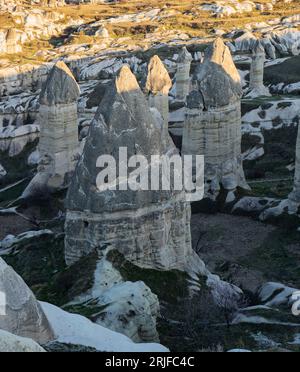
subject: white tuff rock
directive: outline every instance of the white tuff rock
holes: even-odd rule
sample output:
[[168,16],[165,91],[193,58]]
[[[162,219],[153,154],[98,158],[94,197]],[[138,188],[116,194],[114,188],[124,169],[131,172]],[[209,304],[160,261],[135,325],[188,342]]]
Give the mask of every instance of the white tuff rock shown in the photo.
[[59,61],[53,68],[41,93],[40,98],[39,122],[40,124],[40,140],[38,150],[41,158],[37,174],[22,195],[23,199],[37,194],[42,193],[46,190],[52,191],[57,190],[68,185],[69,179],[76,166],[76,157],[78,150],[79,143],[78,138],[78,122],[77,103],[80,93],[79,87],[69,69],[63,62]]
[[265,57],[265,49],[262,44],[258,40],[256,47],[254,48],[250,73],[250,81],[249,92],[246,97],[253,98],[261,96],[271,96],[268,88],[264,86],[264,67],[266,58]]
[[181,50],[181,51],[177,60],[176,84],[176,99],[180,101],[185,101],[190,91],[190,77],[191,63],[193,59],[192,56],[185,47]]
[[148,74],[146,86],[146,91],[148,95],[149,105],[157,109],[160,113],[163,119],[164,125],[164,135],[168,135],[169,111],[169,97],[168,99],[169,92],[172,87],[172,82],[168,73],[164,65],[158,56],[154,56],[150,61],[148,68]]
[[45,352],[45,350],[35,342],[32,339],[20,337],[8,332],[1,330],[0,331],[0,352],[3,353],[36,353]]
[[232,201],[232,193],[239,187],[247,189],[242,163],[241,144],[241,101],[242,89],[240,76],[234,64],[229,50],[219,37],[206,52],[204,62],[196,70],[193,83],[194,87],[187,100],[187,109],[183,135],[183,154],[190,155],[204,155],[205,165],[206,196],[215,199],[219,193],[222,187],[229,193]]
[[98,190],[96,181],[99,171],[96,166],[99,155],[111,154],[119,162],[119,148],[126,146],[128,150],[128,159],[133,155],[143,155],[150,159],[151,154],[171,156],[177,152],[169,137],[155,120],[135,77],[130,70],[128,66],[124,66],[103,99],[91,127],[82,156],[77,168],[67,196],[67,206],[65,254],[67,263],[71,264],[97,249],[101,252],[107,246],[120,251],[127,259],[140,266],[161,269],[185,269],[192,262],[197,262],[197,257],[194,253],[191,246],[190,217],[190,207],[187,203],[185,193],[173,190],[167,191],[135,191],[131,190],[123,191]]
[[22,337],[30,338],[41,344],[43,344],[53,339],[53,333],[47,319],[35,297],[19,275],[0,258],[0,292],[2,296],[1,306],[2,305],[0,317],[0,329],[1,329]]

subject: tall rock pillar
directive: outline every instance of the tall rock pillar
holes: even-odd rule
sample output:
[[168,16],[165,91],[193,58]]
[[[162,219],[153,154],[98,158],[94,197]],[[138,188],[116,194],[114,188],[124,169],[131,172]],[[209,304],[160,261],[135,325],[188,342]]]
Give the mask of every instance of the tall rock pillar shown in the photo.
[[40,132],[39,152],[41,159],[38,169],[38,173],[24,193],[22,197],[27,197],[38,192],[42,192],[46,188],[52,191],[67,186],[71,175],[75,168],[76,164],[76,157],[78,150],[78,124],[77,103],[80,93],[79,87],[74,78],[71,72],[64,62],[59,60],[53,68],[41,93],[39,102],[40,102],[39,116]]
[[228,202],[234,200],[234,193],[238,187],[247,188],[242,164],[241,145],[241,102],[242,90],[240,77],[228,48],[219,37],[206,51],[204,61],[197,69],[193,78],[193,88],[187,99],[186,121],[184,127],[182,153],[188,155],[205,155],[205,178],[206,196],[215,199],[219,195],[221,188],[226,189]]
[[164,126],[164,130],[165,134],[168,133],[169,115],[169,97],[168,99],[169,92],[172,86],[172,82],[168,73],[164,65],[158,56],[154,56],[150,61],[148,68],[148,75],[146,85],[146,93],[148,94],[148,98],[150,107],[156,108],[160,113],[163,119]]
[[297,204],[300,204],[300,128],[298,125],[298,133],[296,149],[296,155],[295,170],[294,187],[292,192],[289,196],[289,200]]
[[266,58],[265,55],[265,49],[261,42],[257,40],[257,43],[253,51],[252,61],[250,73],[250,79],[249,92],[246,97],[269,96],[271,95],[268,88],[264,86],[264,67]]
[[192,56],[185,47],[181,50],[177,62],[176,85],[176,99],[179,101],[185,101],[190,91],[190,76],[191,64],[193,59]]
[[[150,161],[153,155],[170,157],[178,152],[173,144],[162,137],[162,131],[150,109],[146,99],[129,67],[124,65],[113,84],[108,88],[92,123],[83,153],[75,172],[67,197],[67,205],[65,251],[66,262],[70,265],[94,251],[103,252],[108,248],[119,251],[129,260],[138,266],[166,270],[187,268],[190,263],[200,261],[191,246],[190,218],[190,206],[187,202],[185,192],[172,189],[165,191],[160,188],[154,190],[149,184],[147,189],[138,186],[136,191],[128,187],[121,189],[117,188],[129,177],[127,160],[134,156],[142,156],[148,160],[147,164],[141,164],[141,169],[148,174],[151,168]],[[99,174],[99,158],[103,155],[112,157],[117,166],[117,171],[107,178],[106,182],[110,185],[116,185],[116,190],[102,188],[97,181]],[[126,147],[126,160],[119,152]]]

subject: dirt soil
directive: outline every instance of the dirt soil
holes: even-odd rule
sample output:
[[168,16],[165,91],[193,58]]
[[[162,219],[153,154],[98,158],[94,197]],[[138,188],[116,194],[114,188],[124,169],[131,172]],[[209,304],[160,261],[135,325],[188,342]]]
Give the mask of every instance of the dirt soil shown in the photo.
[[267,280],[263,272],[247,265],[242,262],[247,259],[262,246],[262,243],[277,229],[273,226],[264,224],[247,217],[233,216],[222,214],[209,215],[203,214],[198,214],[192,216],[192,228],[193,246],[194,248],[206,264],[210,271],[219,275],[225,280],[229,281],[248,291],[253,292]]
[[14,235],[18,235],[31,230],[35,230],[37,228],[29,222],[18,216],[14,215],[6,215],[4,216],[0,216],[0,241],[4,239],[7,235],[11,234]]

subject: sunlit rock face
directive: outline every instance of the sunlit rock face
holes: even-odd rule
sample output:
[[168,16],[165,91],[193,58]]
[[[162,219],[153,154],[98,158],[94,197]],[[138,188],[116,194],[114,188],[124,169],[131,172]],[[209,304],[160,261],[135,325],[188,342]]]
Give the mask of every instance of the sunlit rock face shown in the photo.
[[250,73],[250,79],[249,92],[246,96],[250,98],[253,97],[253,98],[261,96],[271,96],[268,88],[264,86],[264,66],[266,59],[264,46],[258,41],[253,51],[252,61]]
[[172,86],[172,82],[168,73],[164,65],[158,56],[154,56],[150,61],[148,68],[148,73],[146,87],[146,94],[147,92],[150,107],[156,108],[160,113],[164,122],[164,126],[165,136],[168,132],[169,112],[169,100],[168,98],[169,92]]
[[235,66],[229,50],[219,37],[207,50],[203,64],[198,66],[193,79],[193,89],[187,99],[187,107],[183,138],[183,154],[196,155],[205,155],[205,170],[206,196],[215,199],[218,195],[222,187],[228,192],[228,200],[234,198],[234,192],[238,187],[247,188],[242,164],[241,147],[241,100],[242,92],[240,76]]
[[10,267],[0,258],[0,294],[1,298],[0,307],[0,329],[14,334],[18,336],[24,337],[32,339],[41,344],[45,344],[49,341],[53,340],[54,336],[51,328],[46,317],[34,295],[24,282],[21,277],[18,276],[14,270]]
[[40,134],[39,151],[41,159],[38,169],[38,173],[24,193],[22,197],[27,197],[46,188],[50,191],[59,189],[66,186],[70,177],[76,166],[76,156],[78,149],[78,124],[77,103],[80,93],[79,88],[71,72],[63,62],[58,62],[53,68],[41,93],[39,101],[40,105],[39,114]]
[[176,99],[179,101],[185,101],[190,91],[190,76],[191,64],[193,59],[192,56],[185,47],[181,50],[177,61],[176,84]]
[[[126,146],[129,160],[133,155],[144,155],[150,163],[151,155],[164,155],[170,157],[178,152],[168,139],[164,139],[163,124],[157,121],[149,107],[146,99],[129,67],[124,66],[102,100],[92,124],[81,159],[78,165],[67,196],[67,206],[65,250],[66,261],[69,265],[95,250],[102,251],[108,247],[118,250],[130,261],[140,266],[162,269],[185,269],[191,261],[198,262],[191,248],[190,217],[190,207],[186,202],[185,191],[174,191],[172,187],[170,191],[144,191],[138,186],[136,192],[131,189],[121,191],[101,190],[97,184],[97,178],[101,169],[96,166],[100,155],[112,155],[120,169],[112,180],[108,179],[111,184],[117,179],[122,185],[123,176],[120,171],[127,168],[127,163],[119,157],[119,149]],[[141,168],[146,173],[150,172],[151,165],[141,163]]]

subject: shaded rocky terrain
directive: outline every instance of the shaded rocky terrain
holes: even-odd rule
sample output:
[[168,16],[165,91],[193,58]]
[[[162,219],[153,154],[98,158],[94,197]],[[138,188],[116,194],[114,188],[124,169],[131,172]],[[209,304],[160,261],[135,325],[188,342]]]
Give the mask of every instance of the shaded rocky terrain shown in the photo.
[[[295,315],[300,285],[299,223],[300,211],[300,137],[298,128],[300,113],[300,7],[298,1],[282,0],[234,1],[97,1],[82,3],[62,0],[17,2],[0,0],[0,291],[6,294],[6,316],[0,312],[0,352],[10,350],[59,352],[94,351],[228,351],[234,349],[257,351],[299,351],[300,337],[299,316]],[[126,146],[130,155],[164,155],[169,159],[174,155],[204,155],[204,200],[190,203],[184,192],[176,190],[103,191],[98,189],[96,161],[99,156],[109,154],[118,159],[118,149]]]

